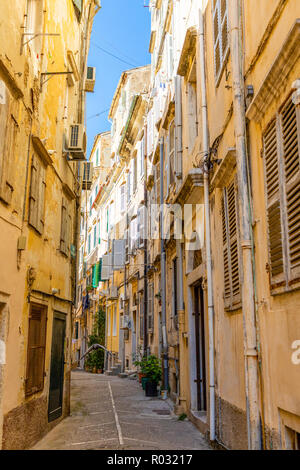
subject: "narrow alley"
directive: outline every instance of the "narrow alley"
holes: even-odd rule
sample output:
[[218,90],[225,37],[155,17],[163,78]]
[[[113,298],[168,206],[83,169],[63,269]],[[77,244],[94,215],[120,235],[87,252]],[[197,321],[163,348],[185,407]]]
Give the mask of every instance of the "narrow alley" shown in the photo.
[[71,408],[71,415],[59,424],[34,446],[34,450],[159,450],[210,450],[209,445],[192,423],[186,420],[180,421],[172,411],[168,401],[164,401],[158,398],[146,398],[136,380],[128,379],[122,379],[118,377],[99,374],[92,374],[77,370],[72,373]]

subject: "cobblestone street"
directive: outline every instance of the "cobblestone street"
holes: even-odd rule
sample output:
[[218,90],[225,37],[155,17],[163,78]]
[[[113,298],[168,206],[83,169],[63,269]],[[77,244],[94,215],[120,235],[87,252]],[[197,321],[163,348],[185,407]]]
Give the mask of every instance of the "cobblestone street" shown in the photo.
[[210,449],[209,445],[192,423],[186,420],[182,421],[172,412],[169,403],[157,398],[146,398],[141,387],[136,380],[125,379],[76,371],[72,375],[71,410],[71,415],[58,425],[33,448],[37,450],[83,450],[120,449],[129,450],[183,450]]

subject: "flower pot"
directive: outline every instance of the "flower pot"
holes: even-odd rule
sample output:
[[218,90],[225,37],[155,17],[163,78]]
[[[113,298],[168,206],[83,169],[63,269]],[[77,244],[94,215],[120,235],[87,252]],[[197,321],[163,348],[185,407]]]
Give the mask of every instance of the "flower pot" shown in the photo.
[[155,382],[151,382],[149,379],[146,383],[145,388],[146,396],[149,397],[154,397],[158,396],[157,385],[157,383]]
[[97,373],[97,371],[96,367],[93,367],[92,371],[93,373]]
[[141,378],[141,382],[143,390],[145,390],[146,384],[149,380],[148,377],[145,376]]
[[146,375],[140,372],[138,373],[139,383],[142,383],[142,378],[145,377],[146,377]]
[[98,369],[97,372],[98,374],[102,374],[103,372],[103,370],[102,369]]

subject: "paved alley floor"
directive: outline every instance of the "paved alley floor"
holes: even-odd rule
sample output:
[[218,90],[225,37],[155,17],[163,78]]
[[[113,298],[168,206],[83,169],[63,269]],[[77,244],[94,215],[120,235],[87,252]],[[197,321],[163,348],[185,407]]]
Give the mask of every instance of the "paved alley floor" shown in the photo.
[[71,415],[64,420],[34,446],[35,450],[133,450],[200,450],[211,449],[202,435],[190,421],[179,421],[177,416],[173,414],[167,402],[159,398],[147,398],[137,380],[124,379],[102,375],[92,374],[81,371],[73,371],[72,376]]

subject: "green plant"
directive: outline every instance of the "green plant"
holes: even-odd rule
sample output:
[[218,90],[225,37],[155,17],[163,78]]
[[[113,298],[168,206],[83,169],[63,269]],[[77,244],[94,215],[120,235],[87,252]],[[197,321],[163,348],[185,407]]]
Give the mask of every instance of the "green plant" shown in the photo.
[[[105,313],[104,309],[100,307],[98,311],[95,316],[93,328],[93,334],[89,336],[88,347],[93,346],[91,345],[96,344],[105,345]],[[90,352],[90,353],[86,358],[85,363],[89,368],[104,369],[104,352],[101,348]]]
[[158,383],[161,379],[161,361],[154,355],[150,355],[145,361],[143,365],[143,370],[146,375],[146,376],[151,382]]
[[146,374],[146,369],[145,369],[147,361],[147,359],[145,355],[144,357],[139,360],[136,360],[134,363],[135,366],[139,368],[139,369],[142,374]]
[[182,413],[178,418],[179,421],[184,421],[187,417],[188,416],[184,413]]

